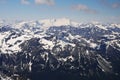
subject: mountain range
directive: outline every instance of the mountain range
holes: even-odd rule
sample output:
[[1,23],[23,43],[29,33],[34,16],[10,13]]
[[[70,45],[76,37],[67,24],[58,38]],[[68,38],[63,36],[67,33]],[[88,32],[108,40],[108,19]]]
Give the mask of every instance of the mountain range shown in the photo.
[[120,24],[106,23],[78,23],[68,19],[64,18],[60,19],[51,19],[32,21],[21,21],[10,24],[8,24],[3,20],[0,21],[0,79],[3,80],[50,80],[103,80],[119,80],[120,78]]

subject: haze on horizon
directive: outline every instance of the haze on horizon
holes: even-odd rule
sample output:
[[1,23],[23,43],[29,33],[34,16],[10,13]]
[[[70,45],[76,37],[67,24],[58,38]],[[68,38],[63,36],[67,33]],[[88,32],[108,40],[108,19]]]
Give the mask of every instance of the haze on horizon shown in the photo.
[[109,22],[120,23],[120,0],[13,0],[15,1],[7,0],[0,0],[0,19],[15,20],[31,20],[48,19],[59,18],[63,18],[63,17],[71,19],[78,22],[89,22],[93,21],[104,22]]

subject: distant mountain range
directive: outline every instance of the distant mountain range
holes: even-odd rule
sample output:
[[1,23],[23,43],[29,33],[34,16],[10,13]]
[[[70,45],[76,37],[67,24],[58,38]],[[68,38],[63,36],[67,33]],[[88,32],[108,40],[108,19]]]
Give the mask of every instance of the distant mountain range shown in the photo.
[[0,23],[0,79],[3,80],[57,80],[119,80],[120,78],[120,24],[116,24],[88,23],[78,23],[68,19],[64,18],[60,19],[50,19],[34,21],[23,21],[17,22],[13,24],[6,24],[6,22],[1,20]]

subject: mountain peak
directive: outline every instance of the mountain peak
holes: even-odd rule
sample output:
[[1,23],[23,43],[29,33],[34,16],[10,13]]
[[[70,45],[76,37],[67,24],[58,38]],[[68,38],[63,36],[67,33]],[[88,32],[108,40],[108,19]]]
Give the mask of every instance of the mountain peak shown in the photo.
[[58,26],[67,25],[71,25],[71,20],[66,18],[62,18],[58,19],[54,19],[53,26]]
[[38,22],[43,23],[47,26],[49,23],[49,26],[59,26],[66,25],[70,25],[71,21],[70,19],[64,18],[61,18],[57,19],[47,19],[41,20]]
[[74,26],[72,25],[77,26],[79,24],[77,22],[73,22],[73,21],[67,18],[60,18],[58,19],[47,19],[41,20],[38,22],[44,25],[41,25],[45,27],[43,28],[49,28],[51,26],[66,26],[70,25]]

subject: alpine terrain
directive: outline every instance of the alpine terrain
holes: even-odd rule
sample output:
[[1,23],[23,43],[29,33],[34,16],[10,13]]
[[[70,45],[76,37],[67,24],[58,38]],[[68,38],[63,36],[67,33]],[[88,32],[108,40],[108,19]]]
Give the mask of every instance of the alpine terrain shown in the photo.
[[8,24],[5,20],[1,20],[0,23],[0,80],[119,80],[120,78],[120,24],[106,23],[78,23],[71,20],[64,18],[60,18],[62,19],[51,19],[32,21],[18,21],[14,23],[10,24]]

